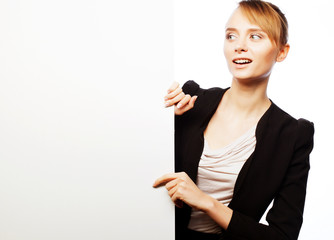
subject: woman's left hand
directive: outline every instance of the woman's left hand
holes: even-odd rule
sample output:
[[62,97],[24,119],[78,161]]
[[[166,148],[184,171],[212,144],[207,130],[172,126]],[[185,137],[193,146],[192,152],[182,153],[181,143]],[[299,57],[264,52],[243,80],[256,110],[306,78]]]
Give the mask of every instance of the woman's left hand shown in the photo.
[[182,207],[183,201],[190,206],[199,210],[204,211],[209,207],[212,202],[212,198],[208,195],[201,191],[185,172],[180,172],[178,173],[168,173],[157,179],[153,185],[153,187],[158,187],[164,185],[168,191],[168,193],[174,203],[178,207]]

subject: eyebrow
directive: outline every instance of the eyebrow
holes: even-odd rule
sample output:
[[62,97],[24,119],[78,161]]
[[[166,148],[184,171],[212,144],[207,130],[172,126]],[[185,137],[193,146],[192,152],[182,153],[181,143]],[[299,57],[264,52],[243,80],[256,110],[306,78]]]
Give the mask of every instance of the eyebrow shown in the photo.
[[[258,31],[265,32],[260,28],[250,28],[246,30],[249,32]],[[229,27],[225,29],[225,32],[230,31],[232,31],[239,32],[237,28],[231,28]]]

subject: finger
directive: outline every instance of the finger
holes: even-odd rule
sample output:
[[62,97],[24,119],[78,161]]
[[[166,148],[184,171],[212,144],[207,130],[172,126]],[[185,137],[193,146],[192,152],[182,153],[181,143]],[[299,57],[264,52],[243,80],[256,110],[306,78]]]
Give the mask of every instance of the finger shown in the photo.
[[177,107],[180,109],[185,108],[182,110],[187,111],[193,108],[196,100],[197,98],[197,96],[194,96],[190,98],[189,97],[189,101],[187,98],[188,101],[184,103],[186,104],[181,103],[182,101],[180,102],[181,104],[180,106],[178,103]]
[[196,100],[197,100],[198,96],[193,96],[189,102],[188,105],[192,108],[193,108]]
[[177,88],[179,87],[179,83],[174,81],[170,87],[168,88],[167,93],[171,93],[173,91]]
[[165,96],[165,100],[168,100],[173,98],[182,92],[182,89],[179,87],[176,88],[176,89],[169,93]]
[[178,186],[176,183],[175,185],[168,189],[168,193],[171,198],[172,198],[176,191],[177,191]]
[[181,101],[185,96],[186,95],[182,92],[180,93],[172,99],[168,101],[166,101],[166,107],[167,105],[168,103],[168,106],[171,106]]
[[188,103],[183,105],[182,102],[180,107],[179,103],[174,109],[174,114],[177,115],[181,115],[186,112],[193,108],[196,100],[197,98],[197,96],[193,96]]
[[176,173],[169,173],[165,174],[157,179],[156,180],[153,185],[153,187],[157,187],[165,184],[170,181],[175,180],[173,179],[179,178],[183,180],[184,181],[188,178],[189,178],[187,174],[184,172],[178,172]]
[[177,173],[169,173],[167,174],[166,174],[157,179],[156,180],[153,185],[153,187],[158,187],[164,185],[170,181],[175,179],[177,177],[176,174]]
[[183,201],[178,198],[180,198],[178,192],[177,194],[178,186],[179,185],[175,185],[175,187],[171,188],[168,192],[169,195],[171,199],[177,207],[182,208],[183,206]]
[[179,108],[179,109],[188,104],[191,99],[191,97],[188,93],[186,96],[185,94],[185,97],[178,103],[176,107]]
[[183,200],[181,200],[179,195],[178,192],[175,192],[171,198],[171,199],[177,207],[182,208],[183,206]]
[[168,182],[168,184],[167,182],[165,186],[168,191],[169,191],[177,185],[180,181],[180,179],[176,178],[175,179]]

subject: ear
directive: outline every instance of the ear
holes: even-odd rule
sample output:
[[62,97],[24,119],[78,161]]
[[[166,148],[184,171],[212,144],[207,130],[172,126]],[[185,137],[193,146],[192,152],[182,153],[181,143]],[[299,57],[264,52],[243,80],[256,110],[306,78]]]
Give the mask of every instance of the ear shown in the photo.
[[278,53],[276,60],[277,62],[281,62],[287,57],[290,47],[290,46],[291,45],[287,44],[283,46]]

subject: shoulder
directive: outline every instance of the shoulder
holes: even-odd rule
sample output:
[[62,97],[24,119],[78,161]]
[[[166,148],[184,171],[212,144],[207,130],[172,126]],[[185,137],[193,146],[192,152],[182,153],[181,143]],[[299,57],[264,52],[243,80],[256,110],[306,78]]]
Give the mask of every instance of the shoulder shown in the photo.
[[313,146],[314,124],[310,121],[303,118],[296,119],[273,103],[272,102],[271,110],[268,117],[267,122],[268,122],[267,127],[272,128],[270,129],[275,129],[279,132],[279,136],[283,139],[290,141],[293,139],[294,141],[295,148],[298,148],[298,146],[309,145]]
[[191,80],[190,80],[183,84],[182,89],[185,94],[196,95],[200,89],[200,87],[195,81]]
[[225,89],[217,87],[210,88],[206,89],[201,88],[199,84],[192,80],[188,80],[183,86],[182,89],[184,93],[193,96],[195,95],[198,96],[195,105],[193,109],[189,111],[189,113],[203,110],[208,111],[214,110],[215,111],[224,93],[226,92],[227,88]]
[[221,100],[223,95],[227,89],[216,87],[205,89],[201,88],[195,81],[189,79],[182,87],[183,92],[192,96],[196,95],[198,97],[193,108],[182,115],[175,116],[175,119],[177,126],[179,122],[188,125],[202,125],[205,121],[204,126],[208,120],[209,120],[216,110]]
[[218,87],[208,88],[210,89],[205,89],[201,88],[199,84],[192,80],[188,80],[182,87],[182,89],[185,94],[196,95],[201,96],[205,95],[209,95],[211,97],[222,95],[227,89],[223,89]]
[[309,135],[313,135],[314,131],[314,126],[313,122],[310,121],[303,118],[296,119],[273,103],[272,110],[272,117],[271,115],[272,120],[276,120],[279,123],[284,125],[286,124],[294,129],[299,132],[305,132],[305,134]]
[[298,120],[298,129],[299,135],[301,135],[303,139],[308,139],[312,137],[313,137],[314,133],[314,126],[313,122],[311,122],[305,119],[301,118],[299,119]]
[[314,142],[314,124],[306,119],[301,118],[299,119],[298,120],[298,126],[296,132],[297,132],[297,136],[294,148],[296,152],[297,151],[304,151],[308,152],[309,155],[311,151],[312,151]]
[[186,116],[189,115],[193,117],[199,118],[206,118],[208,114],[209,115],[210,115],[215,112],[221,100],[223,95],[226,91],[227,89],[216,87],[205,89],[201,88],[199,84],[192,80],[188,80],[182,87],[183,92],[192,96],[196,95],[198,97],[195,103],[194,108],[182,115]]

